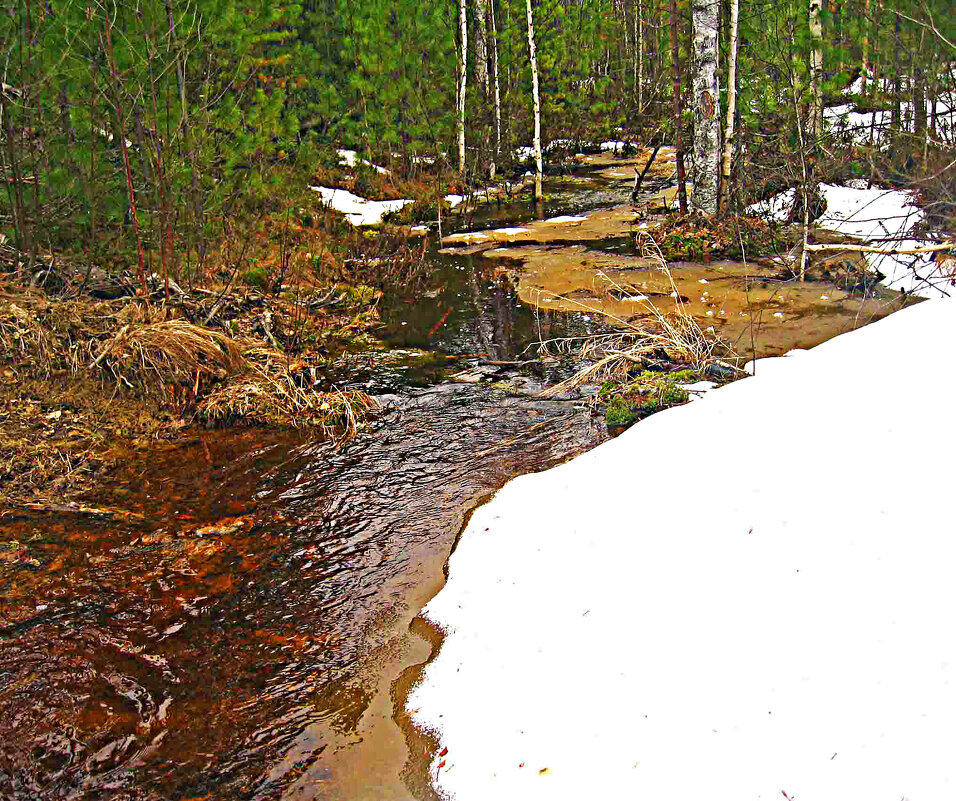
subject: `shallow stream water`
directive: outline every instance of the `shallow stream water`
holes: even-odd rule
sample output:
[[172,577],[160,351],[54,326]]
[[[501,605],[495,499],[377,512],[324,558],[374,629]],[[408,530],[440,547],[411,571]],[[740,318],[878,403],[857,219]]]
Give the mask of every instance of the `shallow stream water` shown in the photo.
[[[5,510],[0,516],[4,560],[0,562],[0,799],[401,799],[429,797],[430,787],[414,767],[424,765],[427,742],[408,730],[402,715],[402,693],[433,645],[409,630],[421,606],[441,587],[445,563],[469,511],[514,476],[552,466],[603,441],[607,432],[582,403],[514,397],[493,387],[444,383],[473,356],[496,362],[524,361],[536,341],[604,330],[604,324],[588,314],[541,310],[526,306],[492,263],[468,252],[440,254],[432,249],[430,274],[420,286],[388,292],[381,309],[386,353],[350,353],[338,367],[342,382],[384,397],[388,407],[370,431],[342,447],[296,434],[268,434],[258,431],[208,432],[181,446],[132,454],[86,503],[98,512]],[[452,227],[491,227],[622,203],[629,185],[586,180],[551,183],[546,208],[491,204],[473,216],[445,221]],[[537,367],[542,382],[567,377],[560,363]]]

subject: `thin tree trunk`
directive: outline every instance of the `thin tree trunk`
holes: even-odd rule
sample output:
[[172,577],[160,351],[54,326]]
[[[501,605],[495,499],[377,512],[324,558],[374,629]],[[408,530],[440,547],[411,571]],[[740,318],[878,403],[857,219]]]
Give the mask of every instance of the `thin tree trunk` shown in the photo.
[[871,12],[871,0],[864,0],[863,11],[863,18],[861,22],[862,33],[861,42],[861,60],[862,88],[864,94],[866,92],[867,84],[867,77],[869,65],[869,28]]
[[459,176],[463,182],[465,178],[466,163],[465,146],[465,107],[467,72],[467,25],[466,0],[459,0],[459,22],[461,53],[458,94],[458,139],[459,161]]
[[490,38],[491,46],[491,55],[494,107],[495,135],[495,142],[494,157],[490,166],[490,172],[491,180],[494,180],[497,162],[500,157],[501,141],[501,104],[498,65],[498,50],[496,16],[494,0],[491,0],[489,7],[491,34]]
[[528,40],[532,80],[534,124],[534,139],[533,143],[536,167],[535,182],[535,201],[539,202],[543,200],[542,182],[543,168],[541,141],[540,104],[538,74],[536,52],[534,38],[533,16],[531,0],[526,0],[527,21],[528,29]]
[[679,37],[678,0],[670,0],[670,34],[673,81],[672,116],[674,128],[674,138],[676,154],[676,167],[678,187],[679,208],[681,214],[686,214],[688,209],[686,189],[686,180],[681,129],[682,103],[681,74],[680,70]]
[[717,178],[719,166],[719,135],[718,94],[716,68],[717,61],[718,25],[717,4],[711,0],[693,0],[693,105],[695,125],[694,148],[693,200],[692,204],[695,209],[709,216],[715,215],[717,211]]
[[724,148],[721,173],[721,185],[720,192],[722,209],[726,210],[729,204],[731,170],[734,149],[737,90],[737,60],[739,16],[739,0],[730,0],[730,16],[727,89],[727,110],[725,127]]
[[637,102],[639,112],[643,109],[644,62],[644,32],[643,9],[643,0],[638,0],[637,27],[636,37],[637,43],[637,74],[636,78],[637,92]]
[[488,33],[488,8],[489,0],[475,0],[475,43],[475,67],[476,81],[482,93],[483,97],[487,97],[489,88],[488,61],[488,49],[487,45]]
[[807,130],[809,136],[815,143],[822,133],[822,110],[823,106],[822,95],[823,49],[821,14],[821,0],[809,0],[809,24],[811,40],[810,67],[811,91],[811,108],[808,121]]

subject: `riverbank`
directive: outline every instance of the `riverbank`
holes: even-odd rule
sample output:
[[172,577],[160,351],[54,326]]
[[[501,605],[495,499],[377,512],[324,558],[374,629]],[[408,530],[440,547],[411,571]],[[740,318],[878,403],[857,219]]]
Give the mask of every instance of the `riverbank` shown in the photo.
[[439,740],[430,771],[437,791],[459,799],[578,798],[586,794],[642,793],[673,799],[716,796],[846,798],[944,797],[955,778],[949,756],[956,744],[953,643],[933,633],[948,630],[956,597],[949,576],[953,559],[946,471],[933,467],[956,443],[947,422],[927,426],[923,409],[946,408],[956,384],[938,365],[948,363],[956,325],[953,300],[931,300],[805,352],[757,362],[755,377],[710,393],[696,403],[661,413],[564,466],[512,481],[473,516],[449,562],[449,582],[422,614],[446,633],[440,651],[407,702],[416,723]]

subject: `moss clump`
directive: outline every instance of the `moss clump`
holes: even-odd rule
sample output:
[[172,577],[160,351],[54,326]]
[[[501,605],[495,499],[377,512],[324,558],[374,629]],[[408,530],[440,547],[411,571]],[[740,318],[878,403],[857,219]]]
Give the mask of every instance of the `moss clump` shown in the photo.
[[628,426],[637,420],[640,415],[639,412],[628,399],[618,397],[612,399],[608,404],[605,410],[605,421],[608,426]]
[[682,369],[671,372],[663,372],[644,370],[636,374],[632,374],[626,382],[608,381],[604,384],[598,394],[598,399],[605,404],[605,419],[608,426],[627,426],[644,416],[669,407],[684,404],[688,399],[688,393],[678,385],[698,379],[698,374],[693,369]]

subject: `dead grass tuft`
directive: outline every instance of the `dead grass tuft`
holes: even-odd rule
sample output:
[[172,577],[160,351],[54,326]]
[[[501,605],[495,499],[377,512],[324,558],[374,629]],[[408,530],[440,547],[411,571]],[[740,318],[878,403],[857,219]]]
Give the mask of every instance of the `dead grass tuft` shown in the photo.
[[301,371],[291,372],[285,354],[264,348],[256,348],[246,352],[247,369],[232,379],[213,388],[199,404],[198,410],[206,419],[221,422],[241,421],[247,423],[299,427],[316,427],[332,435],[347,439],[358,433],[360,423],[371,412],[381,407],[377,401],[361,391],[319,390],[312,375]]
[[149,386],[152,378],[164,386],[173,381],[185,380],[205,372],[220,379],[240,369],[245,361],[238,343],[223,333],[207,328],[200,327],[185,321],[175,319],[141,325],[125,324],[106,344],[91,364],[91,368],[106,367],[119,379],[129,383],[127,375],[131,373],[137,377],[141,385]]

